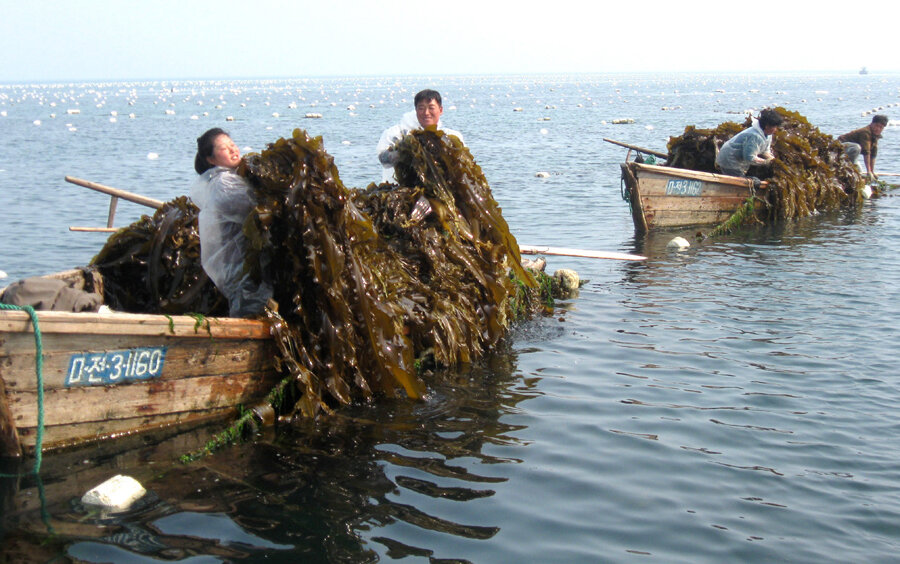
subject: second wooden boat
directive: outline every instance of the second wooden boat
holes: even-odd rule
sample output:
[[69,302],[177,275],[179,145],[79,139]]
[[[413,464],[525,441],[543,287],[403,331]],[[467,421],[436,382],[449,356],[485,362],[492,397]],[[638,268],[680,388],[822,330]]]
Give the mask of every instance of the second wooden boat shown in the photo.
[[[768,187],[764,181],[755,186],[756,181],[751,179],[627,161],[622,163],[623,197],[630,205],[635,231],[638,235],[657,229],[719,224],[726,220],[750,197],[761,193]],[[762,199],[758,199],[755,205],[762,207]]]

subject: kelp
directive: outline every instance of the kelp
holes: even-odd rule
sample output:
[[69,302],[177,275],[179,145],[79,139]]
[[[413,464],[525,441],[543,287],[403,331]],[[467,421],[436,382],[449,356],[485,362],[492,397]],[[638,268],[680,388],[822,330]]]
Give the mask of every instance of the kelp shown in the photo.
[[164,204],[152,217],[146,215],[136,222],[114,233],[89,265],[101,272],[104,282],[104,302],[115,310],[136,313],[184,314],[194,312],[210,315],[227,315],[229,305],[200,265],[200,251],[197,223],[198,208],[185,195]]
[[[436,131],[416,131],[399,142],[396,170],[401,185],[383,184],[355,190],[344,187],[332,157],[324,150],[321,137],[312,138],[298,128],[290,138],[279,139],[260,153],[247,155],[237,170],[253,187],[258,204],[243,225],[249,244],[244,268],[255,277],[272,279],[276,307],[265,310],[279,353],[276,364],[296,384],[293,413],[311,417],[340,405],[385,396],[421,397],[427,366],[449,366],[475,361],[501,340],[516,317],[531,315],[541,307],[540,287],[531,272],[523,268],[517,245],[481,171],[468,150],[455,138]],[[211,314],[212,294],[197,289],[202,279],[187,275],[200,273],[195,207],[181,199],[115,235],[95,260],[111,287],[110,302],[153,310],[160,299],[174,309]],[[189,295],[198,299],[191,304],[181,298]]]
[[[772,149],[776,157],[771,166],[751,166],[747,174],[769,182],[769,188],[763,193],[757,193],[766,203],[756,219],[765,221],[803,217],[845,206],[856,205],[862,201],[863,178],[855,165],[844,155],[842,144],[830,135],[823,133],[799,113],[777,106],[776,110],[785,121],[774,135]],[[667,166],[716,173],[715,158],[719,148],[730,138],[751,125],[749,116],[742,125],[732,122],[725,122],[712,129],[699,129],[692,126],[686,127],[683,135],[670,138],[667,146],[668,152]]]

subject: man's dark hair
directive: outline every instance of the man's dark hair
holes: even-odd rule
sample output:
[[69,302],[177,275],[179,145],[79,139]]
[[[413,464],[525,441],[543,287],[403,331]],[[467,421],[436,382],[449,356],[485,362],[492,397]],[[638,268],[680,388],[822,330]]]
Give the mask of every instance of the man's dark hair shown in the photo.
[[779,113],[772,109],[765,109],[760,112],[759,119],[759,127],[764,130],[770,126],[781,126],[783,119]]
[[887,126],[889,121],[888,116],[882,114],[878,114],[873,116],[871,124],[872,123],[876,123],[880,124],[884,126]]
[[437,102],[438,106],[442,107],[442,101],[440,93],[434,90],[428,89],[424,89],[416,94],[414,100],[414,106],[418,106],[420,102],[427,102],[433,100]]

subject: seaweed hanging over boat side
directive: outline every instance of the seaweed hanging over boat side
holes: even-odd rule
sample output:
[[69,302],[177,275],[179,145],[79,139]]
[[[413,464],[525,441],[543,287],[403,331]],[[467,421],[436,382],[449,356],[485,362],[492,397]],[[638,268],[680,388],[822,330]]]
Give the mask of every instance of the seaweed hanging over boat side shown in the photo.
[[226,301],[201,267],[199,239],[197,231],[198,208],[185,195],[165,204],[150,217],[145,215],[138,221],[112,235],[101,250],[91,261],[90,266],[100,272],[104,281],[104,302],[115,310],[137,313],[161,313],[177,315],[193,312],[208,315],[227,315],[228,309]]
[[[455,138],[438,131],[416,131],[399,142],[397,171],[404,186],[384,184],[361,190],[346,189],[320,137],[312,138],[298,128],[290,138],[279,139],[259,154],[246,155],[237,171],[252,185],[257,204],[242,227],[249,243],[244,267],[253,277],[271,277],[277,307],[265,310],[280,355],[275,364],[297,385],[286,393],[297,415],[312,416],[341,404],[369,400],[377,395],[422,397],[427,366],[450,366],[475,361],[505,336],[511,323],[543,308],[540,284],[521,264],[519,250],[484,177],[468,150]],[[220,314],[225,302],[201,271],[196,206],[183,196],[114,235],[93,262],[107,281],[108,301],[114,308],[130,311]]]
[[[517,245],[472,155],[454,138],[432,131],[415,132],[398,144],[400,178],[411,186],[371,185],[365,190],[346,189],[330,156],[324,151],[322,140],[295,129],[292,138],[278,140],[259,155],[249,155],[239,170],[256,189],[259,204],[244,227],[255,253],[264,249],[270,254],[278,312],[268,312],[281,353],[280,366],[295,377],[302,393],[294,410],[310,417],[335,405],[372,397],[377,393],[393,397],[400,387],[409,397],[419,397],[424,391],[420,368],[432,362],[446,367],[475,360],[504,336],[511,322],[512,297],[529,302],[529,314],[541,306],[534,278],[521,267]],[[511,273],[534,292],[523,297]]]
[[[775,108],[785,121],[773,137],[772,149],[776,157],[771,167],[751,166],[746,174],[768,181],[768,190],[756,197],[765,197],[766,205],[759,220],[787,219],[808,216],[821,211],[833,210],[843,206],[856,205],[862,201],[863,178],[856,166],[844,155],[842,145],[832,136],[821,132],[799,113],[779,107]],[[732,122],[725,122],[713,129],[698,129],[692,126],[686,127],[684,134],[669,139],[667,166],[716,173],[715,159],[719,149],[726,141],[753,123],[749,116],[742,125]]]

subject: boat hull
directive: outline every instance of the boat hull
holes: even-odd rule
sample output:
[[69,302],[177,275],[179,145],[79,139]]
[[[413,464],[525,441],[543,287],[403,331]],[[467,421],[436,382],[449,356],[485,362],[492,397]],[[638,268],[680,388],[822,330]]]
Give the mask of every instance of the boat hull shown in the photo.
[[[192,424],[233,413],[238,405],[250,405],[263,399],[279,378],[274,366],[275,347],[266,323],[258,320],[113,313],[78,313],[43,311],[37,313],[40,334],[43,401],[43,450],[52,450],[163,427]],[[35,335],[29,313],[2,309],[0,313],[0,455],[13,456],[33,453],[37,442],[39,414]]]
[[[731,216],[749,197],[766,188],[765,182],[755,189],[752,179],[632,162],[621,164],[626,198],[630,204],[636,234],[642,234],[651,230],[716,224],[720,224]],[[761,207],[763,203],[760,199],[756,204]]]

